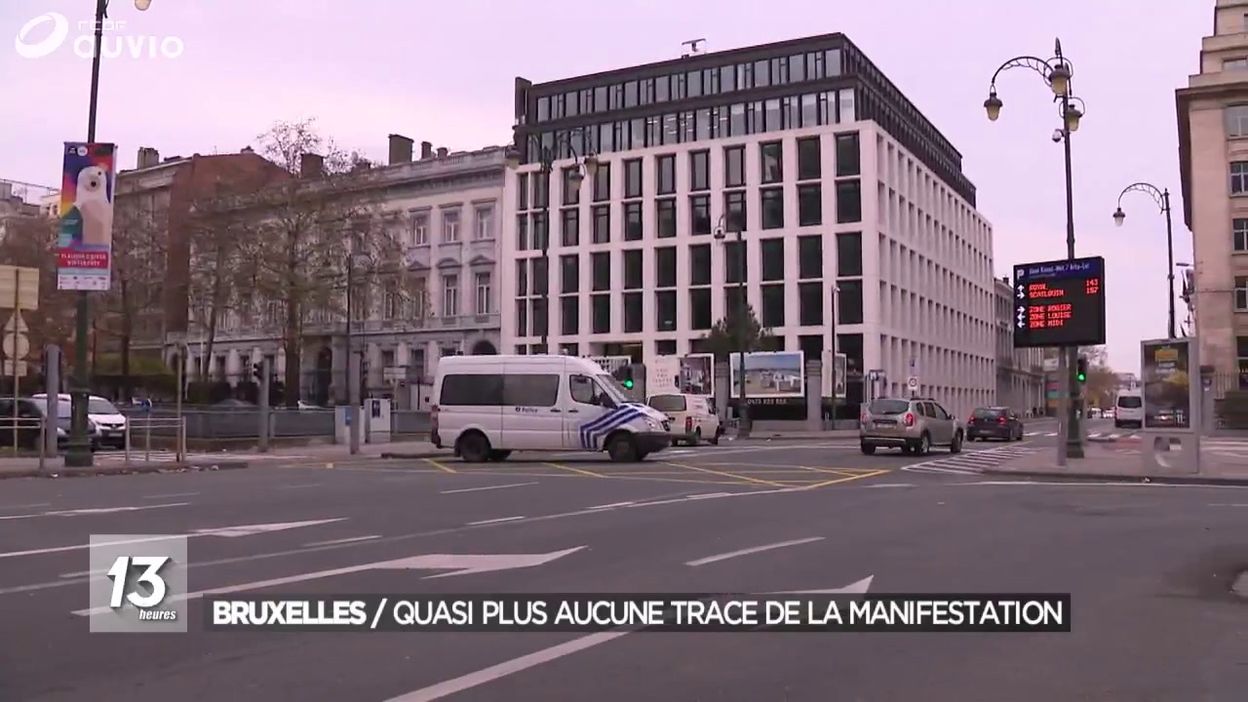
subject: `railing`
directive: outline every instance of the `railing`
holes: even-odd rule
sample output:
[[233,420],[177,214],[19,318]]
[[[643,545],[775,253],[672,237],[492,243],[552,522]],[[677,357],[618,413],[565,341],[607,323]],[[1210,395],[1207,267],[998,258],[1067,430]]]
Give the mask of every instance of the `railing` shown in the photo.
[[43,472],[47,455],[47,419],[42,417],[38,418],[22,417],[15,418],[11,417],[0,417],[0,433],[11,432],[12,445],[11,450],[15,456],[20,451],[22,442],[21,437],[23,433],[33,430],[37,433],[38,471]]
[[132,437],[136,428],[140,431],[143,439],[144,463],[151,463],[152,429],[158,430],[158,435],[172,429],[175,436],[175,448],[176,462],[181,463],[185,461],[186,455],[186,424],[185,417],[175,417],[171,418],[146,416],[140,417],[131,416],[126,423],[124,446],[125,463],[129,465],[132,451]]

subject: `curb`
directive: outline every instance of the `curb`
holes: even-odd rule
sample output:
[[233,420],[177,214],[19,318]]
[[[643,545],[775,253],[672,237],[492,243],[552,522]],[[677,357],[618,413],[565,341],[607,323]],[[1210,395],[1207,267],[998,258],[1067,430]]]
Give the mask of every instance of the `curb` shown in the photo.
[[1228,485],[1237,486],[1248,486],[1248,478],[1220,478],[1193,476],[1153,475],[1132,476],[1119,474],[1108,474],[1081,472],[1061,472],[1026,470],[1011,470],[996,468],[984,468],[982,474],[986,475],[1049,479],[1054,478],[1062,478],[1081,481],[1116,482],[1131,484],[1160,484],[1222,486]]
[[0,480],[22,478],[70,478],[141,474],[194,472],[245,469],[251,465],[244,461],[223,461],[215,463],[179,464],[135,464],[93,467],[86,469],[66,471],[62,468],[46,469],[42,472],[37,468],[0,472]]
[[855,440],[859,438],[858,432],[850,434],[838,435],[787,436],[759,436],[753,435],[746,438],[738,438],[730,436],[726,436],[721,439],[733,443],[760,443],[767,442],[800,441],[832,440],[836,439],[847,440]]

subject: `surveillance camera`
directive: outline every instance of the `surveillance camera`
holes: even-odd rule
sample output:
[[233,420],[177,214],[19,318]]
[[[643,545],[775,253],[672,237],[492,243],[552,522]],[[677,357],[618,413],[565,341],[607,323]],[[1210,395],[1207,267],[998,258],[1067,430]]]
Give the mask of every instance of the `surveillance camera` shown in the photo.
[[1055,143],[1059,143],[1063,140],[1064,135],[1061,129],[1055,129],[1052,136],[1052,141]]

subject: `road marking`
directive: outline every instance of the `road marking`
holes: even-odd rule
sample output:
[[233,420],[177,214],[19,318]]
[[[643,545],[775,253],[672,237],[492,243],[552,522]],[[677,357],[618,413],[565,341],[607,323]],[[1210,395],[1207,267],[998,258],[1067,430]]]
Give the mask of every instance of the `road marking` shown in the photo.
[[819,472],[839,475],[843,477],[856,475],[856,473],[852,473],[841,470],[827,468],[823,468],[807,466],[798,466],[798,468],[808,471]]
[[50,506],[53,504],[49,502],[44,502],[42,503],[31,503],[15,505],[9,505],[0,507],[0,510],[8,510],[27,509]]
[[431,458],[425,458],[424,461],[446,473],[456,473],[457,471],[448,467],[439,461]]
[[589,508],[597,510],[602,509],[610,509],[628,506],[636,503],[636,501],[628,501],[624,502],[620,502],[594,506]]
[[821,482],[805,486],[801,489],[813,489],[877,476],[890,472],[889,468],[865,473]]
[[891,484],[876,484],[864,486],[864,489],[896,488],[908,488],[915,487],[915,485],[910,483],[893,483]]
[[714,493],[703,493],[687,495],[685,499],[691,500],[712,499],[727,496],[733,494],[726,492],[716,492]]
[[[984,481],[953,483],[954,486],[1053,486],[1076,487],[1113,487],[1128,488],[1213,489],[1248,490],[1248,485],[1187,484],[1176,483],[1136,482],[1110,481],[1051,481],[1029,480],[995,480]],[[1133,476],[1122,476],[1131,479],[1140,479]]]
[[477,526],[498,523],[520,520],[525,519],[525,516],[514,516],[510,517],[498,518],[471,522],[466,525],[468,526]]
[[171,493],[148,495],[142,496],[143,499],[158,499],[171,498],[195,496],[201,493],[197,491],[192,492]]
[[517,487],[535,485],[539,483],[536,480],[531,482],[519,483],[470,488],[441,491],[440,494],[454,494],[471,492],[513,488]]
[[781,542],[744,549],[727,553],[710,556],[686,562],[685,565],[695,567],[743,556],[777,549],[819,541],[825,538],[821,536],[812,537]]
[[691,465],[671,462],[665,462],[669,465],[694,471],[740,480],[766,485],[779,488],[787,486],[780,483],[727,472],[723,472]]
[[353,543],[374,540],[382,537],[379,535],[365,535],[367,536],[351,537],[324,541],[312,542],[303,545],[306,547],[311,547]]
[[276,487],[283,489],[296,489],[311,488],[318,487],[323,485],[323,483],[318,482],[316,483],[290,484],[291,485],[279,485]]
[[590,471],[574,467],[552,462],[545,462],[544,465],[550,466],[555,468],[564,470],[590,477],[601,478],[606,477],[604,475]]
[[0,516],[0,520],[13,520],[52,516],[78,516],[127,512],[189,505],[189,502],[177,502],[151,505],[104,508],[89,508],[69,510],[50,511],[39,513]]

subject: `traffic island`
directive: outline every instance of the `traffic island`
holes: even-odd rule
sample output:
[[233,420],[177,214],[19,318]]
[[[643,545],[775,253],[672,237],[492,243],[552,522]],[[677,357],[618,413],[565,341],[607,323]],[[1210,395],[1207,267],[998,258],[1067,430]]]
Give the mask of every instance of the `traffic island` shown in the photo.
[[1248,485],[1248,464],[1222,460],[1211,454],[1204,454],[1199,473],[1171,471],[1146,470],[1140,453],[1116,451],[1090,444],[1085,446],[1085,457],[1081,459],[1069,459],[1067,466],[1058,466],[1052,451],[1032,452],[993,467],[983,469],[984,475],[1005,476],[1027,479],[1059,479],[1136,484],[1151,483],[1185,485]]

